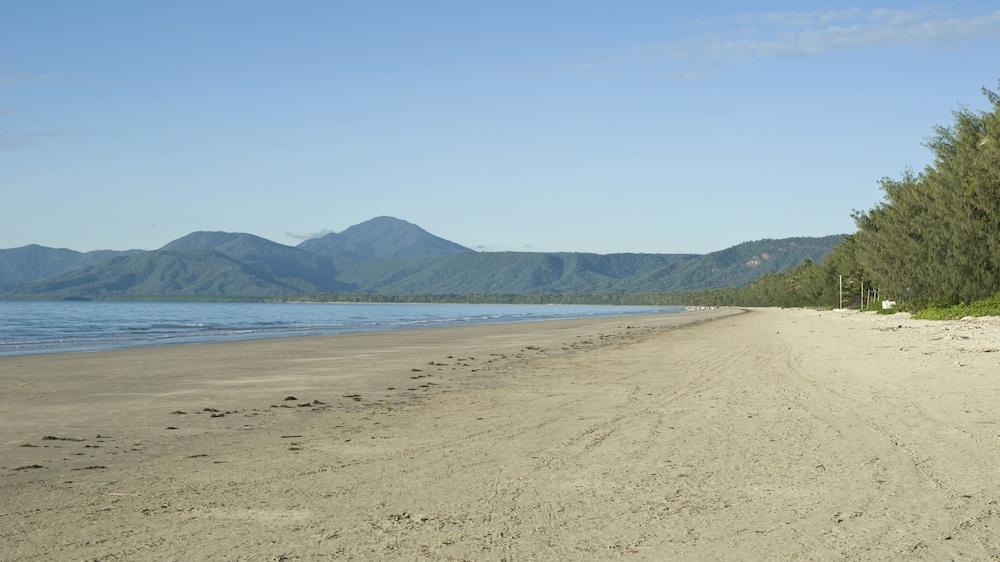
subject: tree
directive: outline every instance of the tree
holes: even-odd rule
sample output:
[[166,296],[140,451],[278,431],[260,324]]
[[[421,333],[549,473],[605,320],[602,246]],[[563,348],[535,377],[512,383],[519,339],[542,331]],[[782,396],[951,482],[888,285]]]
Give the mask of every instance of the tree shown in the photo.
[[917,302],[968,302],[1000,291],[1000,94],[984,88],[984,93],[992,107],[991,111],[980,112],[964,109],[954,113],[955,123],[950,127],[937,127],[928,145],[935,155],[934,162],[919,173],[906,172],[899,180],[882,179],[885,201],[869,211],[853,214],[859,229],[855,237],[857,262],[879,286],[899,297]]

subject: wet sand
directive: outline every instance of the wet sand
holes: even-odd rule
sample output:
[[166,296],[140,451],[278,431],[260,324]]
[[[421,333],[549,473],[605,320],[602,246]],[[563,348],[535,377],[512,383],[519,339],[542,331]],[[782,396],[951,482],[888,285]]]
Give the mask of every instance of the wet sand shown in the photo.
[[1000,556],[997,469],[1000,458],[1000,321],[993,319],[938,323],[842,312],[755,310],[499,325],[0,359],[0,559],[226,559],[647,559],[986,558]]

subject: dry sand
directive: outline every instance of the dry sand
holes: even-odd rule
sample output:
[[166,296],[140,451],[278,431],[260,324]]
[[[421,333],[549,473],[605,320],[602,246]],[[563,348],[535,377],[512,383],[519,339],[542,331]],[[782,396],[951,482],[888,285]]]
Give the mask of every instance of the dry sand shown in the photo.
[[[846,312],[753,310],[477,327],[0,359],[0,558],[5,560],[528,559],[1000,559],[1000,411],[1000,319],[934,323]],[[677,324],[716,318],[678,329]]]

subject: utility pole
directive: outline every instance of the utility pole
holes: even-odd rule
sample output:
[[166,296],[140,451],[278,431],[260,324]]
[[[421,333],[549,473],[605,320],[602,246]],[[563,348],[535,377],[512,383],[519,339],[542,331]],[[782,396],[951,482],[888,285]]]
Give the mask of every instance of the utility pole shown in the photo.
[[860,301],[860,310],[864,311],[864,286],[863,277],[861,278]]
[[839,275],[839,304],[840,302],[839,308],[843,310],[843,275]]

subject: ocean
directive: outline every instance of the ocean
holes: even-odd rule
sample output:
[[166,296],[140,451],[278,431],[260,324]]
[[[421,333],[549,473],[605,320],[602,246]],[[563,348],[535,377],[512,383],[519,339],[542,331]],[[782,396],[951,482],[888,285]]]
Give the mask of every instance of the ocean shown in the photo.
[[200,303],[166,302],[70,302],[0,301],[0,356],[63,352],[77,352],[143,346],[232,341],[297,336],[380,331],[442,326],[551,320],[650,313],[683,312],[683,307],[560,305],[413,304],[353,303]]

